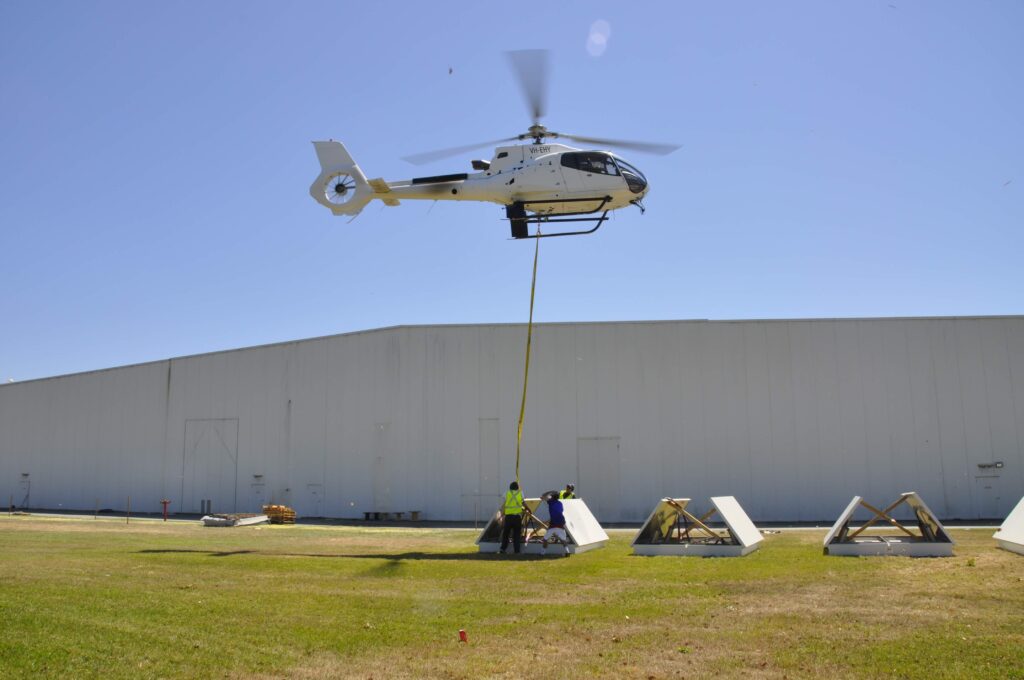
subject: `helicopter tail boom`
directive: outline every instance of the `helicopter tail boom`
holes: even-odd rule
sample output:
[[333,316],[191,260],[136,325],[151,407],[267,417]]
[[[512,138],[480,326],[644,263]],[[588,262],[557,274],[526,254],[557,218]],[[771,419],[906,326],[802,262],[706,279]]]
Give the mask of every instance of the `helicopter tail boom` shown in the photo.
[[342,143],[334,141],[313,141],[314,146],[322,171],[310,186],[310,194],[317,201],[329,209],[336,215],[357,215],[374,196],[375,190]]

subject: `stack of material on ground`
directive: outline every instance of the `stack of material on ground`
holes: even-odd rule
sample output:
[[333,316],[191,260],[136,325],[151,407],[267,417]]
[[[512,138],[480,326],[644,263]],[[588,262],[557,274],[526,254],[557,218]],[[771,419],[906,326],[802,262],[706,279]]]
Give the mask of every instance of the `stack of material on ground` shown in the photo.
[[264,524],[270,522],[270,518],[265,514],[246,514],[232,513],[230,514],[213,514],[202,517],[202,521],[205,526],[227,527],[238,526],[244,526]]
[[271,504],[272,505],[264,505],[262,509],[265,515],[268,517],[271,524],[295,524],[296,514],[294,510],[288,506]]

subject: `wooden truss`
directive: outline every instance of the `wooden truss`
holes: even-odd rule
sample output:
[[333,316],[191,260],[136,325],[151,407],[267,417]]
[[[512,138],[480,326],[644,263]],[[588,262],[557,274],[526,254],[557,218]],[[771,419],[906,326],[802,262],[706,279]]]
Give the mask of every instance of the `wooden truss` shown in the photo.
[[702,543],[715,545],[736,544],[737,542],[728,531],[718,531],[708,526],[705,522],[718,512],[717,508],[713,507],[698,517],[689,512],[678,500],[666,498],[665,502],[676,510],[677,514],[675,523],[660,543],[679,543],[683,542],[694,543]]
[[[690,498],[665,498],[661,499],[635,537],[632,545],[635,554],[649,556],[661,555],[728,556],[743,556],[759,547],[762,536],[733,496],[711,497],[711,508],[699,516],[689,510]],[[724,530],[711,527],[711,520],[717,513],[725,525]]]
[[[939,521],[916,492],[906,492],[882,510],[855,495],[825,538],[824,548],[825,554],[840,555],[898,555],[921,556],[951,556],[953,542]],[[901,522],[892,516],[893,512],[902,505],[908,506],[913,515],[916,526],[907,522]],[[877,525],[888,525],[900,534],[867,536],[865,531]],[[853,514],[859,508],[865,508],[872,516],[859,527],[853,528]]]

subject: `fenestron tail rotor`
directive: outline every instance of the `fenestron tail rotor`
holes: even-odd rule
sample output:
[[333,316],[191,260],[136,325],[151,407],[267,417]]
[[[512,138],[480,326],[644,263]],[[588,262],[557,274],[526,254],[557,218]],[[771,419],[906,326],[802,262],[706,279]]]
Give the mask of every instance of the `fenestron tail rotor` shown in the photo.
[[327,201],[334,205],[343,205],[351,201],[355,194],[356,183],[352,176],[346,173],[337,173],[329,178],[324,186],[325,197]]

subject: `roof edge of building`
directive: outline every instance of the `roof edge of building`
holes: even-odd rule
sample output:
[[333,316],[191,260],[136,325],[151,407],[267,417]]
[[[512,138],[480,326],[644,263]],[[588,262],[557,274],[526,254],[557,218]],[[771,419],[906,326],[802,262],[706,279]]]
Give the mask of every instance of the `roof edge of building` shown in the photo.
[[[484,322],[480,323],[424,324],[404,324],[287,340],[255,345],[210,351],[134,363],[29,379],[0,384],[0,389],[13,386],[137,367],[153,365],[230,353],[261,349],[376,333],[437,328],[449,329],[462,328],[507,327],[525,326],[526,322]],[[726,324],[751,323],[847,322],[868,321],[936,321],[1024,319],[1023,315],[974,315],[928,316],[858,317],[808,317],[786,318],[712,319],[685,319],[590,321],[533,322],[535,326],[649,325],[699,323],[719,323]]]

